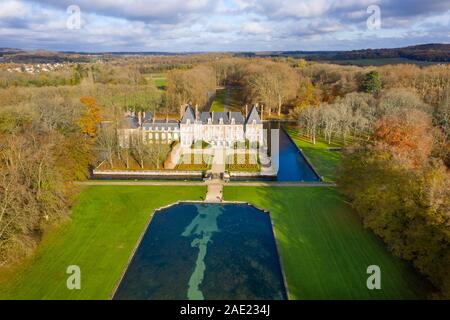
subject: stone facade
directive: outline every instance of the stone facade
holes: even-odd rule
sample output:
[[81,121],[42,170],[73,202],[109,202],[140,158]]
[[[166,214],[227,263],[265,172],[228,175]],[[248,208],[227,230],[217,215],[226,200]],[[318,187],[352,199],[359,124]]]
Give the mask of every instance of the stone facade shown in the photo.
[[233,147],[235,143],[245,143],[246,139],[250,143],[256,143],[264,146],[263,124],[255,105],[245,119],[240,112],[199,112],[188,105],[180,121],[156,121],[151,114],[147,113],[127,113],[123,119],[119,129],[119,137],[121,146],[128,146],[131,138],[134,134],[142,134],[143,138],[146,143],[153,143],[156,141],[160,143],[171,143],[175,141],[179,141],[182,147],[190,147],[194,142],[205,141],[213,146],[222,147]]

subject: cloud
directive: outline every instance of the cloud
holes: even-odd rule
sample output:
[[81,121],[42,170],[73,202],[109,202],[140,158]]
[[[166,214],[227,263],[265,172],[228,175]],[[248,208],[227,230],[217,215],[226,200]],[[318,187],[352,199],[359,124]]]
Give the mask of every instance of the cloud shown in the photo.
[[1,4],[0,17],[0,21],[4,20],[5,19],[22,18],[26,16],[29,12],[28,11],[29,8],[20,1],[16,0],[6,0]]
[[68,6],[73,5],[79,6],[82,12],[93,13],[106,16],[123,18],[131,20],[138,20],[148,22],[158,22],[172,23],[180,21],[184,19],[191,19],[193,15],[204,14],[211,10],[213,10],[217,3],[213,0],[94,0],[47,0],[43,1],[31,0],[26,0],[29,2],[36,2],[53,6],[64,11]]
[[244,24],[242,28],[242,32],[245,33],[254,35],[259,34],[266,34],[270,32],[271,30],[268,28],[264,26],[259,22],[248,22]]
[[[232,51],[265,50],[299,50],[354,49],[369,47],[388,47],[427,42],[449,42],[450,1],[430,0],[276,0],[76,0],[0,0],[0,46],[62,50],[99,51],[197,51],[220,50]],[[367,7],[372,4],[379,5],[381,9],[382,29],[369,31],[366,24],[368,16]],[[78,30],[70,30],[65,26],[68,16],[67,7],[74,4],[81,8],[82,27]]]

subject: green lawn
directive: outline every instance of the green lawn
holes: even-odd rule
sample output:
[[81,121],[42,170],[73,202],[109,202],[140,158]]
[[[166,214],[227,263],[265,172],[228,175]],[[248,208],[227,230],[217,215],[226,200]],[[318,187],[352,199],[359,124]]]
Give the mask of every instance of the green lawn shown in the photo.
[[[358,217],[336,192],[334,188],[318,187],[311,188],[295,187],[261,187],[257,188],[241,187],[225,187],[224,194],[225,200],[247,201],[270,211],[280,252],[281,258],[289,289],[291,299],[405,299],[424,298],[427,285],[407,264],[391,255],[384,246],[383,242],[370,231],[363,228]],[[366,270],[369,265],[378,265],[381,269],[381,290],[368,290],[366,286],[367,275]]]
[[153,81],[154,79],[155,86],[159,89],[164,89],[166,86],[166,78],[154,78]]
[[210,111],[213,112],[224,112],[224,108],[225,98],[227,94],[227,93],[226,89],[218,89],[216,92],[216,96],[211,106]]
[[243,112],[242,98],[239,88],[233,87],[229,87],[225,88],[216,90],[216,96],[211,106],[210,111],[221,112],[230,111]]
[[156,73],[154,74],[150,74],[147,79],[149,79],[150,78],[154,83],[157,88],[164,91],[167,83],[166,75],[163,73]]
[[[180,200],[199,200],[204,196],[206,191],[205,187],[127,186],[93,186],[83,189],[72,211],[71,219],[45,236],[35,256],[6,279],[4,274],[0,287],[0,299],[108,299],[123,272],[135,246],[146,225],[153,210]],[[68,290],[66,286],[66,268],[70,265],[78,265],[81,269],[81,290]]]
[[337,166],[338,166],[341,158],[341,153],[334,151],[328,151],[329,148],[341,147],[341,145],[334,143],[328,144],[320,140],[317,140],[316,144],[311,143],[310,141],[298,136],[297,132],[292,129],[286,129],[286,131],[291,137],[304,154],[311,162],[319,173],[319,174],[323,176],[325,181],[333,181]]

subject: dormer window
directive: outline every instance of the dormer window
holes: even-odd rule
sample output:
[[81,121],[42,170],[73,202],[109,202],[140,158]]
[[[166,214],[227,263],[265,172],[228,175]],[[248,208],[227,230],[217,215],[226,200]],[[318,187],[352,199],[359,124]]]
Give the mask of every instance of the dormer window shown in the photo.
[[223,124],[223,118],[220,118],[219,123],[219,124]]
[[256,125],[256,121],[255,118],[252,122],[253,125]]
[[232,118],[231,120],[231,124],[233,124],[234,126],[235,122],[235,118]]
[[208,124],[212,124],[212,118],[208,118]]
[[190,118],[189,120],[188,118],[186,123],[189,125],[190,125]]

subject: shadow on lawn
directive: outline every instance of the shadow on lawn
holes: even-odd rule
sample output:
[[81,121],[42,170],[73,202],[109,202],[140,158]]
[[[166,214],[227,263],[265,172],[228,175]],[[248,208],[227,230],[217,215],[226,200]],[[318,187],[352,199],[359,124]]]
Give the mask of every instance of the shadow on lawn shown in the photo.
[[[291,298],[300,299],[425,299],[432,289],[429,283],[414,270],[410,264],[392,255],[381,240],[370,230],[364,228],[359,217],[338,193],[335,188],[287,188],[256,188],[252,197],[256,201],[255,205],[270,211],[273,223]],[[371,265],[379,265],[382,272],[382,290],[368,290],[366,283],[368,276],[366,268]]]

